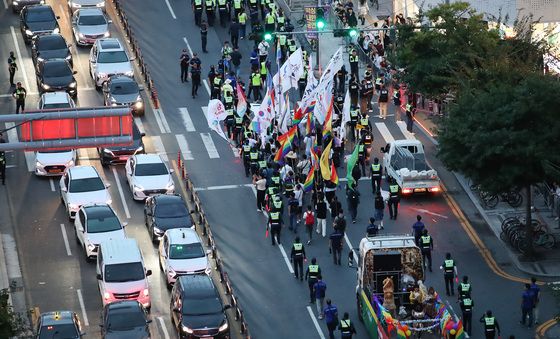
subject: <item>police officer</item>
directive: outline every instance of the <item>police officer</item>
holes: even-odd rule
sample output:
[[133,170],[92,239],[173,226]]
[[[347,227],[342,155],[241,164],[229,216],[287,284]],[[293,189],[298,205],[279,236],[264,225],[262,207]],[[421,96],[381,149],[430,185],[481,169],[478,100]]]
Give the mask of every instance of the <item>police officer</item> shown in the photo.
[[306,260],[305,248],[301,242],[299,236],[297,236],[294,241],[291,252],[291,258],[293,262],[294,266],[295,279],[300,279],[300,281],[303,281],[303,261]]
[[497,331],[498,337],[502,334],[501,333],[499,325],[497,321],[493,315],[491,310],[487,310],[485,314],[484,313],[480,319],[480,322],[484,324],[485,332],[485,338],[488,339],[494,339]]
[[269,65],[267,61],[266,60],[260,62],[260,67],[259,72],[261,79],[261,83],[265,83],[267,77]]
[[[2,185],[5,185],[6,171],[6,160],[5,153],[4,151],[0,151],[0,174],[2,177]],[[6,142],[2,135],[2,133],[0,133],[0,143],[4,143]]]
[[[192,89],[191,94],[194,99],[197,95],[198,89],[200,85],[201,81],[201,62],[196,53],[193,53],[193,56],[190,61],[191,69],[191,73]],[[204,26],[205,24],[203,21],[202,25]]]
[[440,269],[444,269],[444,278],[447,296],[454,295],[454,278],[457,277],[457,270],[455,262],[452,258],[450,253],[446,253],[446,257]]
[[16,87],[13,92],[12,95],[16,101],[16,114],[19,114],[21,108],[21,111],[25,110],[25,101],[27,93],[25,88],[22,86],[21,82],[17,82]]
[[212,81],[212,92],[211,99],[216,99],[220,100],[220,96],[222,81],[222,76],[220,72],[218,72],[214,77],[214,78]]
[[201,20],[203,8],[203,4],[202,0],[193,0],[192,5],[195,16],[195,23],[198,27],[199,26],[201,25]]
[[15,73],[18,69],[16,62],[16,58],[13,51],[10,51],[10,55],[8,59],[8,66],[10,85],[11,87],[15,86],[14,82],[13,82],[15,74]]
[[271,236],[272,246],[275,246],[276,243],[281,244],[280,239],[280,235],[283,221],[282,220],[282,216],[280,212],[275,211],[269,213],[269,224]]
[[373,164],[371,164],[370,173],[371,177],[372,191],[374,194],[378,192],[380,192],[381,189],[380,184],[381,184],[382,172],[383,170],[378,158],[376,156],[373,160]]
[[[423,260],[423,266],[428,268],[431,273],[432,271],[432,261],[431,252],[433,249],[433,241],[432,237],[428,234],[428,230],[424,229],[423,233],[420,239],[421,248]],[[426,266],[426,258],[428,262]]]
[[251,147],[248,140],[246,138],[243,142],[242,149],[241,147],[242,152],[242,156],[246,177],[249,177],[251,166],[250,162],[250,157]]
[[235,125],[235,118],[237,115],[234,111],[233,105],[230,106],[230,108],[226,108],[225,111],[226,113],[225,124],[228,138],[233,139],[234,135],[233,136]]
[[220,23],[222,27],[225,27],[226,22],[229,20],[229,15],[230,11],[229,10],[228,1],[226,0],[217,0],[217,2],[219,14]]
[[205,4],[207,17],[208,24],[209,26],[213,26],[214,20],[214,13],[216,5],[216,1],[214,0],[205,0]]
[[320,276],[321,274],[321,269],[319,265],[318,266],[316,257],[311,259],[311,264],[307,267],[305,275],[305,279],[308,283],[309,290],[310,296],[310,303],[315,303],[315,295],[313,289],[314,284],[317,282],[319,274]]
[[358,162],[361,168],[361,172],[364,176],[366,172],[365,170],[367,154],[367,149],[362,141],[360,141],[358,147]]
[[469,284],[469,280],[468,276],[463,276],[462,282],[458,285],[458,296],[459,300],[463,299],[464,298],[471,297],[471,292],[472,290],[470,282]]
[[284,31],[285,29],[286,18],[285,17],[282,9],[280,7],[277,12],[276,18],[277,24],[277,31]]
[[223,84],[221,89],[224,106],[227,109],[233,108],[234,104],[234,92],[233,88],[231,84],[231,80],[230,79],[226,79]]
[[[278,194],[277,194],[273,196],[272,201],[272,211],[277,211],[283,214],[283,202],[281,196]],[[276,192],[280,192],[279,190]],[[302,276],[303,278],[303,275]]]
[[186,49],[183,49],[181,54],[180,57],[180,66],[181,72],[180,79],[181,77],[181,82],[188,82],[188,70],[190,61],[190,57]]
[[356,126],[358,122],[360,111],[357,105],[351,105],[350,112],[350,122],[349,122],[351,134],[354,138],[355,142],[357,139],[357,135]]
[[276,187],[277,189],[281,190],[281,177],[279,171],[276,169],[274,169],[274,171],[270,179],[271,181],[271,185],[272,187]]
[[357,334],[355,328],[351,322],[349,318],[349,316],[348,312],[344,312],[343,319],[341,319],[338,327],[341,333],[341,338],[344,339],[351,339],[353,334]]
[[352,49],[352,51],[349,57],[350,68],[351,72],[351,76],[357,81],[359,81],[359,58],[356,49]]
[[244,8],[241,8],[240,12],[237,15],[237,20],[239,24],[239,36],[242,41],[245,37],[246,33],[246,25],[248,17],[246,12],[245,12]]
[[351,76],[349,82],[349,88],[350,100],[351,106],[356,106],[358,105],[358,101],[360,90],[360,86],[359,81],[358,81],[356,76],[352,75]]
[[259,155],[260,155],[258,150],[256,147],[252,147],[250,152],[249,155],[250,164],[251,170],[251,174],[254,175],[258,173],[259,166],[258,163],[259,159]]
[[472,322],[472,313],[474,305],[473,300],[469,297],[468,297],[461,299],[460,304],[460,305],[462,313],[462,317],[463,327],[466,333],[470,335],[471,334]]
[[244,116],[239,116],[239,114],[235,114],[235,120],[234,137],[234,141],[236,142],[236,146],[241,144],[243,128]]
[[[287,41],[287,43],[289,55],[292,55],[297,49],[297,45],[294,38],[291,36],[290,36]],[[305,67],[304,65],[304,69],[305,70]],[[306,72],[304,71],[304,73]]]
[[[281,52],[280,65],[281,63],[282,65],[286,58],[287,44],[287,35],[283,34],[279,34],[277,37],[278,41],[278,44],[280,47]],[[282,30],[280,31],[283,31],[283,27]]]
[[390,220],[391,219],[397,220],[398,211],[398,207],[400,199],[400,189],[394,178],[390,178],[389,192],[388,207],[390,216]]
[[372,128],[371,124],[369,120],[369,116],[367,112],[363,112],[360,116],[359,120],[359,124],[360,124],[362,128],[360,130],[360,139],[364,139],[366,135],[368,135]]
[[383,84],[383,78],[385,76],[381,73],[376,77],[375,82],[375,87],[376,91],[380,91]]
[[374,85],[371,79],[366,78],[365,85],[364,84],[365,90],[365,98],[367,105],[367,109],[368,111],[372,111],[372,100],[374,92]]
[[261,100],[261,95],[260,91],[262,82],[261,77],[258,71],[253,71],[251,75],[251,83],[249,92],[247,97],[249,98],[251,96],[251,92],[253,95],[253,100],[256,102]]
[[275,31],[276,18],[275,17],[274,13],[270,10],[268,10],[264,19],[265,23],[265,31],[267,32],[271,32]]

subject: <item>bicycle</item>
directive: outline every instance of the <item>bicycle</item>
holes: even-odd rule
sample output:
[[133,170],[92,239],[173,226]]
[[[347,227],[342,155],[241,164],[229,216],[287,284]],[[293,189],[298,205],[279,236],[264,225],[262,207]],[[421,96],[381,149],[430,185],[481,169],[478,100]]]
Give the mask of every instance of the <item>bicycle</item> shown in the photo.
[[519,207],[523,202],[523,196],[519,192],[512,190],[512,191],[495,194],[490,193],[479,189],[479,197],[484,206],[488,208],[492,209],[496,207],[500,201],[506,202],[513,208]]

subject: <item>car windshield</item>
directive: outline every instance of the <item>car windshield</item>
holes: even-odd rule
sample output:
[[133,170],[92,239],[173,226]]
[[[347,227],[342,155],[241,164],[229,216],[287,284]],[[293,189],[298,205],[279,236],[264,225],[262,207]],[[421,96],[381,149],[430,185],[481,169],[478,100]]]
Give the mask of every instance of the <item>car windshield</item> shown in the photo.
[[177,203],[169,203],[157,204],[155,212],[158,218],[188,218],[188,213],[186,208],[183,203],[175,202]]
[[87,15],[83,16],[80,16],[78,22],[79,25],[86,26],[90,26],[103,25],[107,23],[105,17],[102,15]]
[[79,334],[74,324],[59,324],[55,325],[50,325],[42,326],[40,332],[39,339],[54,339],[52,338],[61,339],[79,338]]
[[161,163],[148,163],[144,164],[137,164],[135,170],[135,176],[150,176],[165,175],[169,174],[169,173],[165,164]]
[[71,70],[66,62],[48,62],[44,65],[43,70],[43,76],[46,77],[64,77],[73,75]]
[[107,265],[105,267],[105,282],[119,282],[136,281],[143,280],[145,277],[144,269],[141,262],[135,262],[133,263],[127,263]]
[[125,52],[123,51],[107,51],[105,52],[101,52],[99,53],[97,62],[100,63],[118,63],[127,62],[129,61],[127,56]]
[[112,83],[110,88],[110,92],[114,95],[123,95],[138,94],[139,92],[139,88],[135,81],[120,81],[117,83]]
[[[42,109],[49,109],[66,108],[70,108],[71,106],[67,103],[54,103],[50,104],[44,104]],[[40,153],[45,153],[43,152],[42,152]]]
[[95,216],[88,215],[87,222],[87,233],[96,233],[109,232],[118,230],[122,229],[120,222],[116,216],[108,207],[106,211],[91,213]]
[[50,10],[29,10],[28,12],[27,10],[26,20],[28,23],[35,22],[42,22],[55,21],[54,13]]
[[51,50],[55,50],[66,49],[67,47],[66,43],[65,43],[64,39],[60,38],[56,38],[52,37],[53,38],[48,38],[38,39],[36,46],[39,51]]
[[180,244],[182,245],[173,244],[170,246],[170,250],[169,259],[191,259],[205,257],[205,253],[203,248],[200,243],[194,243],[190,244]]
[[219,298],[217,297],[211,297],[207,298],[199,298],[201,299],[186,298],[183,300],[182,309],[182,315],[201,315],[214,314],[223,312],[223,308]]
[[94,191],[105,190],[105,185],[99,177],[93,177],[95,178],[90,178],[76,179],[72,180],[70,184],[69,191],[71,193],[80,193]]
[[[72,151],[69,149],[67,150],[43,150],[39,152],[36,153],[40,154],[43,153],[52,154],[61,153],[59,154],[70,152]],[[47,108],[51,108],[50,106]],[[69,106],[64,106],[67,107]]]
[[128,308],[124,309],[109,310],[109,312],[106,321],[106,326],[107,330],[112,331],[124,331],[146,326],[146,320],[143,311],[139,308]]

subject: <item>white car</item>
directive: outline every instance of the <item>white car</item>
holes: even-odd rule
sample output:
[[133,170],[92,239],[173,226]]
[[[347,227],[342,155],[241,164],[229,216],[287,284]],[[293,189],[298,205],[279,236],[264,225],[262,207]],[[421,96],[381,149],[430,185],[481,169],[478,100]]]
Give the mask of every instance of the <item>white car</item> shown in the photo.
[[110,205],[104,204],[88,204],[83,206],[78,210],[74,225],[75,229],[76,240],[83,248],[87,260],[95,258],[97,255],[99,244],[104,241],[111,239],[125,239],[124,227],[128,224],[122,224],[113,210]]
[[104,8],[106,7],[105,0],[68,0],[68,4],[69,10],[71,14],[75,12],[77,10],[83,8],[98,8],[103,10],[103,11],[107,10]]
[[59,183],[60,187],[61,200],[64,205],[71,220],[75,218],[77,212],[82,205],[92,203],[104,203],[110,205],[112,204],[111,197],[107,189],[110,185],[103,182],[94,166],[76,166],[68,169],[61,178]]
[[159,246],[159,256],[160,268],[164,271],[167,281],[168,286],[173,285],[180,275],[211,273],[211,269],[208,257],[209,252],[205,252],[200,238],[194,229],[188,228],[176,228],[167,230],[161,240]]
[[127,181],[132,192],[134,200],[143,200],[150,196],[160,194],[174,194],[175,188],[172,176],[172,170],[169,170],[167,166],[160,156],[156,154],[137,154],[130,157],[127,161],[125,168]]
[[94,44],[97,39],[110,37],[109,24],[111,21],[107,19],[103,11],[97,8],[89,9],[80,9],[75,12],[72,17],[72,29],[74,37],[78,45],[89,45]]
[[[77,155],[75,150],[57,150],[53,151],[48,151],[36,152],[35,174],[38,176],[58,176],[63,174],[67,168],[74,166],[76,162]],[[57,92],[51,92],[42,94],[40,98],[38,108],[42,110],[65,108],[75,108],[75,103],[69,94],[63,91],[59,91]]]
[[106,82],[111,75],[125,75],[132,78],[134,75],[133,67],[131,63],[132,58],[129,58],[123,45],[117,38],[104,38],[102,39],[97,39],[91,49],[89,59],[89,65],[90,73],[97,89],[101,88],[104,82]]

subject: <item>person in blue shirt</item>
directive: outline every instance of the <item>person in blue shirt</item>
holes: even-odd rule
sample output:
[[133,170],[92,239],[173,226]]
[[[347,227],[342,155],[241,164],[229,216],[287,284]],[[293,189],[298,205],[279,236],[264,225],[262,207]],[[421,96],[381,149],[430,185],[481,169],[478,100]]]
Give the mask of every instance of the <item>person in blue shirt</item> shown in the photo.
[[378,225],[375,224],[375,218],[371,217],[369,218],[370,222],[367,226],[366,232],[368,237],[373,237],[377,236],[379,228],[378,229]]
[[318,274],[318,278],[317,282],[313,285],[313,287],[315,294],[316,301],[318,301],[316,304],[319,319],[323,319],[324,315],[323,313],[324,303],[326,292],[327,287],[326,283],[322,280],[322,276]]
[[329,339],[334,339],[334,331],[336,330],[338,322],[338,310],[336,306],[332,304],[331,300],[330,299],[326,299],[326,304],[327,304],[323,310],[323,312],[328,330],[329,334]]
[[534,297],[533,293],[531,290],[531,284],[525,284],[525,289],[522,295],[521,306],[522,316],[519,324],[525,325],[528,316],[528,322],[527,326],[529,329],[532,325],[533,319]]
[[420,244],[420,239],[425,228],[425,226],[423,222],[420,220],[423,218],[419,215],[416,216],[417,220],[412,226],[414,236],[416,245],[419,246]]
[[334,264],[337,265],[341,265],[341,257],[343,244],[342,241],[344,234],[343,232],[339,230],[335,230],[330,236],[330,251],[332,252],[333,256]]
[[538,308],[540,296],[540,287],[537,285],[535,276],[534,278],[533,276],[531,279],[531,292],[533,293],[534,301],[534,308],[533,313],[534,319],[534,323],[537,324],[540,322],[538,320],[539,310]]

